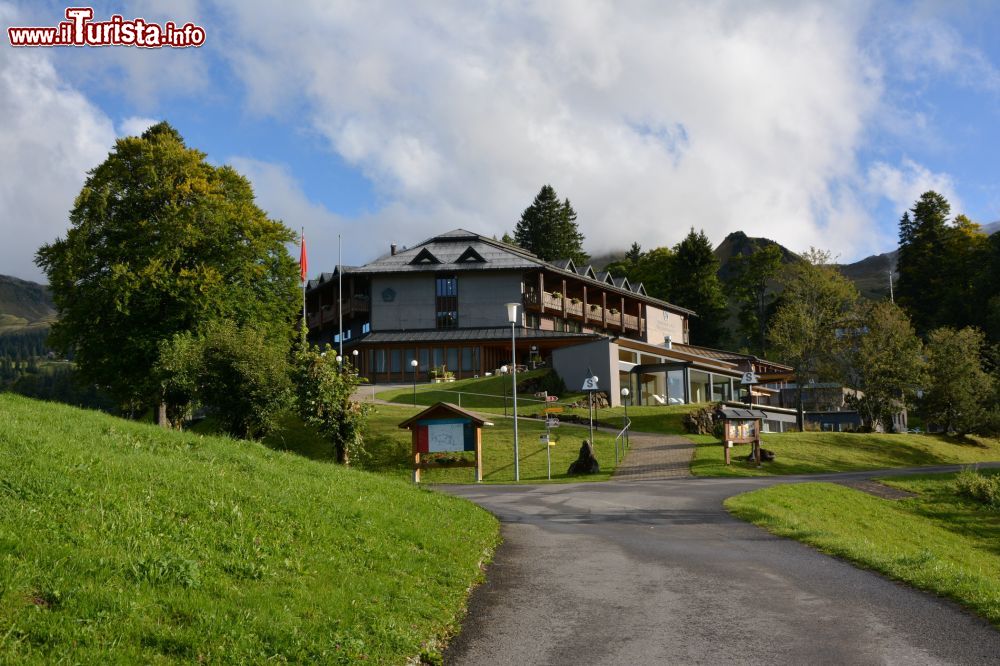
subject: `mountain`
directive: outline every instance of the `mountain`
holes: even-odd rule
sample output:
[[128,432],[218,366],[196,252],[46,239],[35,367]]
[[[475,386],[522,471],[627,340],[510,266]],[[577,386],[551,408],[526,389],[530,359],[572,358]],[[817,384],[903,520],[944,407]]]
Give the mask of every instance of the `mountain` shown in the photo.
[[56,317],[55,307],[48,289],[43,285],[9,276],[0,275],[0,333],[29,329],[46,328]]
[[720,263],[718,274],[721,280],[725,282],[733,275],[734,271],[731,261],[734,257],[741,255],[748,255],[764,247],[771,245],[777,246],[782,254],[782,262],[787,265],[800,261],[799,257],[794,253],[778,243],[767,238],[749,237],[742,231],[738,231],[729,234],[716,248],[714,252]]

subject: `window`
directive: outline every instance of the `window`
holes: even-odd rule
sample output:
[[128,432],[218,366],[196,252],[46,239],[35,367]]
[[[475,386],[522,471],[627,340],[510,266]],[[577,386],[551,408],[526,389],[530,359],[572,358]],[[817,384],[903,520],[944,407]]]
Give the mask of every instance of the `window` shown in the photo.
[[427,372],[429,369],[429,349],[419,349],[419,370],[422,372]]
[[458,328],[457,279],[454,275],[436,278],[436,328],[441,329]]
[[370,322],[366,322],[362,324],[362,335],[370,333],[371,327]]
[[401,368],[401,350],[397,349],[392,349],[390,352],[390,372],[396,373],[400,372]]
[[444,349],[440,348],[436,348],[432,350],[433,354],[433,359],[432,368],[438,368],[444,364]]
[[541,319],[540,315],[532,313],[527,313],[525,316],[525,327],[532,329],[540,329]]
[[622,361],[634,364],[636,364],[638,360],[636,352],[623,349],[619,349],[619,360]]
[[473,354],[479,350],[477,348],[465,347],[461,349],[461,358],[462,362],[461,369],[463,373],[470,373],[478,370],[478,359],[474,367],[473,363]]
[[447,367],[449,371],[455,371],[459,369],[459,348],[447,348]]

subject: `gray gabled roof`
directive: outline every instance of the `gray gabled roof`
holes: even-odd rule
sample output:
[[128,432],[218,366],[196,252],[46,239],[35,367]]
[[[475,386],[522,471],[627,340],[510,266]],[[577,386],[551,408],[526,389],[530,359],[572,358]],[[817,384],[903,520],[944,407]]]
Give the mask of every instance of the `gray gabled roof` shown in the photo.
[[[372,274],[417,273],[430,271],[457,272],[546,269],[553,272],[565,274],[580,280],[630,296],[640,295],[653,305],[697,316],[691,310],[665,302],[633,290],[625,278],[599,278],[590,266],[585,266],[580,273],[571,259],[547,262],[527,250],[462,229],[456,229],[428,239],[412,247],[398,251],[395,255],[385,255],[366,265],[354,268],[344,267],[344,274],[352,273],[361,275]],[[310,289],[322,284],[322,279],[317,283],[310,282]]]

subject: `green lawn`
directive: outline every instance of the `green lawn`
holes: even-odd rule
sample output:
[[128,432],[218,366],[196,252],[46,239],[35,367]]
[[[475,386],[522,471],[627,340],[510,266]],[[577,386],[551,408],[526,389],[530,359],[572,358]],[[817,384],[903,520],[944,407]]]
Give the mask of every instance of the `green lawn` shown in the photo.
[[[733,514],[781,536],[797,539],[829,554],[846,559],[912,585],[952,599],[978,613],[1000,628],[1000,512],[958,497],[954,489],[953,474],[904,477],[885,480],[887,484],[919,494],[911,499],[887,500],[845,487],[827,483],[808,483],[776,486],[730,498],[724,504]],[[985,470],[981,473],[998,474],[1000,470]]]
[[96,413],[0,393],[0,663],[192,663],[198,661],[246,663],[404,663],[458,628],[469,587],[482,578],[481,566],[499,539],[497,519],[470,503],[388,477],[351,470],[237,440],[166,431]]
[[732,450],[733,464],[729,466],[724,465],[724,452],[720,441],[699,442],[692,463],[692,473],[698,476],[756,476],[823,473],[843,471],[1000,461],[1000,440],[970,438],[966,440],[935,435],[837,433],[833,432],[789,432],[763,435],[763,446],[776,453],[776,460],[759,469],[744,460],[750,451],[750,445],[734,446]]
[[[484,378],[464,380],[440,384],[417,384],[415,396],[417,405],[427,406],[440,401],[449,402],[485,412],[503,414],[512,412],[512,401],[510,394],[511,376],[494,376]],[[634,431],[689,436],[684,430],[681,420],[685,414],[704,405],[671,405],[667,406],[628,406],[628,413]],[[540,416],[545,405],[530,392],[522,391],[518,397],[519,414],[523,416]],[[616,407],[595,410],[595,421],[616,429],[622,427],[625,407]],[[412,405],[414,401],[414,389],[410,387],[376,392],[377,398],[403,405]],[[588,408],[568,408],[568,404],[579,402],[585,404],[586,396],[581,393],[568,392],[559,396],[560,400],[556,405],[565,407],[564,414],[588,418]],[[544,369],[519,374],[518,384],[540,376],[551,370]],[[715,441],[711,436],[690,436],[695,441]]]
[[[441,402],[460,403],[463,408],[480,409],[488,408],[502,412],[506,403],[508,410],[512,408],[510,375],[495,376],[460,380],[442,383],[417,383],[416,388],[416,404],[426,406]],[[412,405],[414,401],[414,388],[410,387],[380,391],[376,388],[376,394],[379,399],[404,405]],[[533,393],[521,391],[518,396],[519,409],[534,410],[542,407],[542,402],[534,398]],[[518,385],[551,372],[545,368],[518,374]],[[576,399],[580,394],[568,395],[560,397]],[[460,399],[458,392],[464,393]]]
[[[412,478],[412,469],[410,465],[411,431],[398,429],[398,424],[414,414],[413,408],[379,404],[369,420],[366,444],[370,458],[362,463],[369,469],[407,479]],[[558,442],[550,448],[553,482],[600,481],[609,479],[615,468],[613,435],[595,431],[595,449],[602,470],[596,475],[569,477],[566,472],[571,462],[577,458],[582,441],[589,438],[589,429],[577,426],[562,426],[552,431]],[[483,481],[487,483],[506,483],[514,481],[513,420],[500,416],[491,418],[495,426],[483,428]],[[520,477],[522,482],[536,483],[547,481],[546,446],[538,439],[545,431],[543,422],[519,418]],[[474,472],[472,468],[442,468],[422,471],[422,483],[474,483]]]

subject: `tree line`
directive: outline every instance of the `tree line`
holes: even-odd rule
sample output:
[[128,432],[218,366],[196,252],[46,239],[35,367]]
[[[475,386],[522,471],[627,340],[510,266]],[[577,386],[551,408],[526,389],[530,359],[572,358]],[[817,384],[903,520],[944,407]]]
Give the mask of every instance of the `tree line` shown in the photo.
[[[892,413],[917,407],[928,422],[946,431],[990,433],[1000,432],[1000,233],[989,236],[962,214],[950,219],[950,204],[933,190],[922,195],[900,220],[896,299],[876,302],[862,299],[855,285],[838,271],[828,252],[812,248],[788,262],[777,244],[765,244],[733,258],[729,278],[725,283],[719,278],[719,262],[706,235],[693,229],[676,245],[645,250],[635,241],[623,258],[605,267],[613,274],[626,276],[632,284],[642,282],[650,296],[696,311],[698,316],[690,320],[691,344],[713,347],[725,346],[792,365],[800,396],[800,428],[802,424],[801,387],[819,381],[835,381],[860,391],[854,403],[868,428],[893,428]],[[587,261],[574,210],[546,184],[518,222],[513,236],[504,238],[550,261],[568,257]],[[729,313],[736,313],[732,330],[726,324]]]

